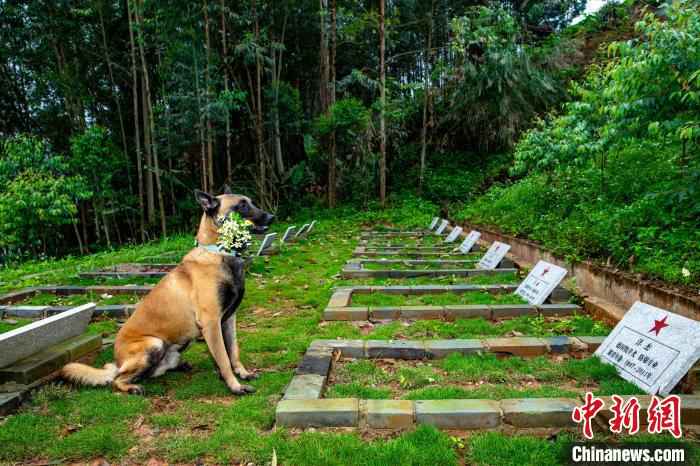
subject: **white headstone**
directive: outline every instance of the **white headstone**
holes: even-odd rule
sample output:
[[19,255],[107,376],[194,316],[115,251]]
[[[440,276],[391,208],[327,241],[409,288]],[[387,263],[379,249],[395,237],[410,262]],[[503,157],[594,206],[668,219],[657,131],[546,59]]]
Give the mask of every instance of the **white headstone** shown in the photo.
[[472,249],[479,239],[481,235],[479,231],[472,230],[458,248],[461,253],[466,254]]
[[299,238],[305,234],[309,226],[309,224],[304,224],[295,235],[295,238]]
[[445,240],[446,243],[451,243],[453,242],[459,237],[463,230],[461,227],[457,226],[452,230]]
[[296,229],[296,226],[292,226],[288,227],[283,236],[281,240],[282,243],[286,243],[291,238],[294,233]]
[[266,235],[261,243],[260,247],[257,253],[257,256],[260,256],[273,242],[277,236],[277,233],[271,233]]
[[522,297],[532,305],[542,305],[552,292],[559,284],[567,274],[566,269],[544,261],[539,261],[524,280],[518,287],[514,293]]
[[495,241],[480,260],[477,265],[479,269],[487,269],[492,270],[496,268],[500,263],[510,248],[510,245],[501,242]]
[[441,235],[449,224],[448,220],[444,219],[443,219],[436,231],[435,233],[439,235]]
[[312,231],[314,227],[317,222],[316,220],[313,220],[309,226],[306,233],[307,235]]
[[635,302],[594,354],[604,361],[615,366],[620,376],[636,385],[649,394],[659,394],[666,396],[695,363],[700,357],[700,323],[662,309],[640,302]]
[[429,226],[429,230],[432,230],[437,226],[439,219],[438,217],[434,217],[432,220],[432,221]]

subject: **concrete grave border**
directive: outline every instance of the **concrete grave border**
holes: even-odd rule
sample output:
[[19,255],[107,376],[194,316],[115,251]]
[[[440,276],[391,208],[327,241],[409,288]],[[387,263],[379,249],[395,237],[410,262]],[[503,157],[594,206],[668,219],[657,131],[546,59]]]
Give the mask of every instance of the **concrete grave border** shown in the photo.
[[323,314],[323,319],[327,321],[353,321],[409,319],[416,320],[454,320],[458,318],[469,318],[480,317],[492,320],[530,315],[534,316],[538,315],[546,317],[565,316],[584,311],[581,307],[573,304],[568,304],[571,295],[565,288],[557,287],[550,297],[550,304],[535,306],[527,304],[481,305],[409,306],[388,306],[376,307],[352,306],[352,299],[354,294],[382,293],[386,294],[411,295],[449,293],[488,292],[493,294],[512,293],[518,285],[417,285],[415,286],[357,286],[336,288]]
[[47,318],[36,321],[10,331],[0,334],[0,367],[4,367],[12,364],[19,360],[41,351],[51,346],[73,337],[80,335],[84,332],[91,319],[95,307],[95,303],[88,303],[71,309]]
[[[575,347],[592,353],[595,344],[587,344],[585,340],[593,338],[598,340],[603,337],[558,337],[542,338],[517,337],[479,340],[435,340],[431,341],[383,340],[316,340],[311,343],[276,408],[276,425],[299,428],[318,427],[351,427],[385,429],[409,428],[416,424],[427,424],[446,429],[490,429],[506,425],[518,428],[551,428],[574,427],[570,412],[582,402],[581,398],[530,398],[497,400],[477,399],[426,400],[363,400],[355,398],[322,398],[332,367],[332,362],[337,354],[352,358],[430,359],[443,358],[452,353],[470,354],[487,351],[501,352],[508,348],[519,351],[518,355],[530,356],[556,352],[566,352]],[[683,396],[682,410],[683,424],[700,424],[700,396]]]
[[[174,263],[162,264],[134,263],[123,263],[89,272],[82,272],[78,273],[78,277],[83,278],[158,278],[164,276],[178,265]],[[120,271],[118,267],[129,266],[131,267],[144,270],[130,272],[124,271]],[[148,272],[147,269],[151,269],[154,268],[168,268],[168,271],[156,271]]]
[[[396,270],[388,269],[368,269],[364,267],[364,264],[375,262],[371,260],[354,259],[346,262],[341,271],[341,275],[343,279],[366,278],[401,278],[424,277],[464,276],[491,275],[513,273],[517,273],[518,269],[505,267],[502,260],[497,269],[461,268],[410,269],[400,269]],[[437,260],[435,262],[439,263],[441,261]],[[383,261],[377,261],[379,264]]]
[[105,285],[83,286],[60,285],[58,286],[50,286],[32,287],[8,293],[4,295],[0,296],[0,305],[9,305],[31,297],[42,292],[51,293],[60,296],[65,296],[79,294],[86,294],[90,293],[101,294],[105,293],[114,295],[127,294],[134,294],[142,296],[147,294],[155,287],[151,285],[117,285],[113,286]]

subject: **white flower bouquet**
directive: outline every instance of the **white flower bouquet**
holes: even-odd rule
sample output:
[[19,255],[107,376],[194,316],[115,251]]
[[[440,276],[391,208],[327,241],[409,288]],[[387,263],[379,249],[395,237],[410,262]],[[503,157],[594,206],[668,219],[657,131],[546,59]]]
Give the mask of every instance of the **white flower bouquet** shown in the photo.
[[225,251],[230,253],[235,252],[241,252],[250,246],[252,239],[250,229],[253,224],[251,221],[243,219],[238,213],[232,212],[225,216],[219,216],[218,221],[219,226],[218,231],[219,236],[216,244]]

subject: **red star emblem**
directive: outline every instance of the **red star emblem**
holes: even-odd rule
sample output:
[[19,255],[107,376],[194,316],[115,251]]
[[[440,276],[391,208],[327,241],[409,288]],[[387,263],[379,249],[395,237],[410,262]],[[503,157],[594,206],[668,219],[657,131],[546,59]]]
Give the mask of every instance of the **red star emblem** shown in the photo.
[[548,267],[544,269],[541,275],[543,278],[550,270],[550,268]]
[[662,319],[658,320],[654,320],[654,324],[652,328],[649,331],[650,333],[653,332],[658,336],[661,330],[664,328],[669,326],[670,325],[666,323],[668,316],[666,316]]

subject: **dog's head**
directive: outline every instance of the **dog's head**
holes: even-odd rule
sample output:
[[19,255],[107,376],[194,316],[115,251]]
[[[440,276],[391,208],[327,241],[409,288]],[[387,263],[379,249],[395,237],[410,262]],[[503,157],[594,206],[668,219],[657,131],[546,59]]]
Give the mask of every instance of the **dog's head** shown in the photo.
[[218,196],[214,196],[199,190],[195,190],[195,197],[204,210],[203,223],[208,220],[211,224],[216,225],[217,219],[221,216],[225,217],[232,212],[236,212],[243,218],[251,221],[254,224],[253,233],[262,233],[266,231],[274,219],[273,215],[255,206],[251,200],[247,196],[231,193],[230,188],[225,186],[224,194]]

